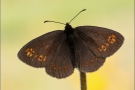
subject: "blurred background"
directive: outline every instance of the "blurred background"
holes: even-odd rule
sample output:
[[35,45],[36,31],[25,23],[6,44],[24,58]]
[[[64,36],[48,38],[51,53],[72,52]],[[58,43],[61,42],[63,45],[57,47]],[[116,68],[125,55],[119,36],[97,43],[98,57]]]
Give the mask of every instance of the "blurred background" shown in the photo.
[[60,0],[54,1],[56,0],[1,0],[1,59],[1,90],[80,90],[79,73],[77,69],[75,69],[74,73],[70,76],[64,79],[58,79],[51,77],[47,75],[44,68],[34,68],[29,66],[22,62],[18,59],[17,54],[21,47],[31,40],[45,33],[55,30],[64,30],[64,25],[53,23],[42,23],[46,20],[50,20],[59,21],[65,23],[70,21],[77,13],[83,9],[88,9],[82,13],[70,23],[74,27],[84,25],[88,25],[99,26],[109,28],[121,33],[125,38],[124,44],[122,46],[115,54],[107,58],[104,64],[98,71],[91,73],[87,73],[87,80],[88,90],[134,90],[134,0],[68,0],[64,1]]

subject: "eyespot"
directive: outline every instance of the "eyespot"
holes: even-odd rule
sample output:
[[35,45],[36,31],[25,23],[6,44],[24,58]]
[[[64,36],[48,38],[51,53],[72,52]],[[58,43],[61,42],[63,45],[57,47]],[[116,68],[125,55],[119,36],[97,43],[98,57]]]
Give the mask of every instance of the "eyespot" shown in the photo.
[[65,69],[68,70],[68,68],[69,67],[65,66]]
[[42,61],[43,57],[43,55],[40,55],[38,59],[38,61]]
[[108,37],[108,41],[111,43],[117,42],[116,41],[116,36],[115,35],[111,35]]
[[59,67],[60,72],[62,69],[62,67]]
[[103,45],[101,46],[102,50],[106,51],[106,47]]
[[39,56],[36,54],[35,53],[34,58],[37,58]]
[[95,62],[92,60],[90,60],[90,63],[93,64]]
[[46,57],[45,55],[43,61],[46,61]]
[[56,69],[56,65],[53,65],[53,68]]
[[27,56],[30,57],[32,57],[35,52],[32,48],[27,48],[25,51]]
[[88,66],[88,62],[85,62],[85,66]]
[[105,43],[106,46],[109,46],[109,43]]

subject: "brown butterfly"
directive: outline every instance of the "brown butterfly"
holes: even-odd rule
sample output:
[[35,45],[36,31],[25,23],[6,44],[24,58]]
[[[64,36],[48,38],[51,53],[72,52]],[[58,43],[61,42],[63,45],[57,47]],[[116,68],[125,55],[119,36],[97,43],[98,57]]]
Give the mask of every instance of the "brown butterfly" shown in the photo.
[[[97,70],[102,66],[105,61],[105,59],[115,53],[121,46],[123,44],[124,38],[121,34],[113,30],[101,27],[93,26],[79,26],[75,28],[74,28],[66,22],[65,26],[65,30],[56,30],[43,35],[36,38],[27,43],[26,45],[22,47],[18,54],[19,59],[29,65],[35,67],[39,68],[41,67],[45,67],[47,73],[52,76],[58,78],[63,78],[67,77],[73,73],[74,69],[74,68],[78,68],[80,71],[85,72],[92,72]],[[85,9],[81,11],[82,13]],[[75,17],[80,13],[80,12],[79,12]],[[75,18],[73,18],[70,22],[74,19]]]

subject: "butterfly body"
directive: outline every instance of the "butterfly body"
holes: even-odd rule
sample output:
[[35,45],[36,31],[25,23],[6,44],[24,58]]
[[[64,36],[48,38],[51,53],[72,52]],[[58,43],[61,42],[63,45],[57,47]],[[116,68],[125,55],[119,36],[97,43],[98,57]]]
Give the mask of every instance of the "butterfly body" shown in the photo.
[[67,23],[64,31],[60,30],[53,31],[38,37],[34,39],[28,43],[19,51],[18,55],[19,59],[26,63],[27,64],[34,67],[45,67],[47,73],[52,76],[58,78],[63,78],[67,77],[73,73],[74,69],[74,68],[78,68],[80,71],[85,72],[92,72],[97,70],[102,66],[105,61],[105,59],[115,53],[121,46],[123,44],[124,38],[121,34],[117,32],[110,29],[100,27],[92,26],[80,26],[75,28],[71,28],[73,27]]
[[74,37],[74,31],[75,31],[73,27],[72,29],[72,26],[67,23],[66,24],[64,32],[66,35],[66,41],[68,45],[72,58],[71,60],[73,65],[73,67],[77,67],[76,63],[75,59],[76,61],[75,57],[74,46],[74,39],[75,35]]

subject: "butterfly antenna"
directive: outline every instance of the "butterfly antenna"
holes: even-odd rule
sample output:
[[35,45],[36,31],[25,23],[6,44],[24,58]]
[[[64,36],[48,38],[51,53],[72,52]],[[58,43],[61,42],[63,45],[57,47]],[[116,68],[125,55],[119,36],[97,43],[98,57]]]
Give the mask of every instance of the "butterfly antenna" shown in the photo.
[[54,21],[46,20],[48,21],[44,21],[44,23],[48,22],[52,22],[62,24],[67,25],[64,23]]
[[69,25],[71,21],[75,18],[82,12],[86,10],[87,9],[84,9],[80,11],[69,23]]

